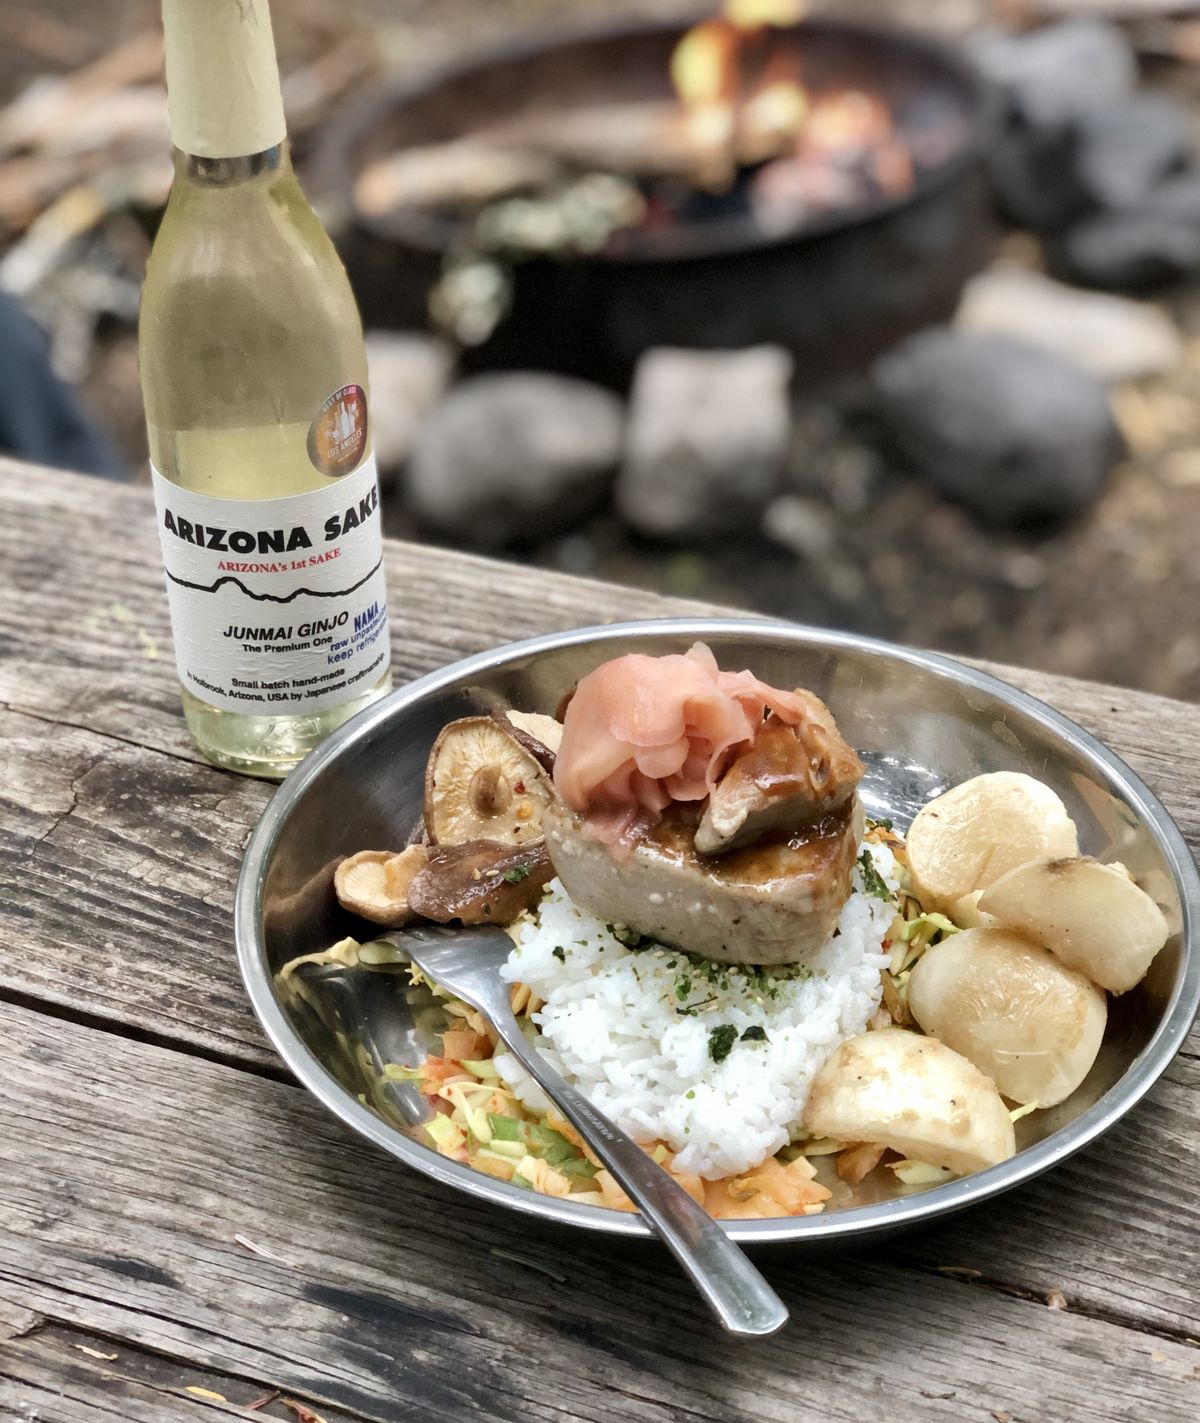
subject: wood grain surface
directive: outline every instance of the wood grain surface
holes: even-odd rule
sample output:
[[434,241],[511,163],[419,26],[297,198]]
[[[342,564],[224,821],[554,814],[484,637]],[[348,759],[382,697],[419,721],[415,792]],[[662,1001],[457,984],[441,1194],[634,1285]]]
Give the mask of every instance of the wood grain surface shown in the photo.
[[[299,1091],[152,1045],[124,1043],[117,1053],[107,1034],[0,1004],[0,1031],[11,1050],[2,1069],[5,1175],[18,1176],[8,1237],[0,1249],[0,1278],[23,1287],[21,1305],[58,1321],[223,1372],[253,1387],[282,1387],[371,1418],[458,1420],[474,1402],[496,1418],[554,1420],[864,1418],[886,1388],[889,1419],[948,1419],[995,1410],[1030,1419],[1066,1417],[1085,1363],[1091,1388],[1114,1400],[1112,1419],[1185,1418],[1199,1356],[1188,1343],[1092,1313],[1067,1284],[1069,1309],[1055,1312],[1019,1291],[937,1273],[940,1267],[971,1269],[976,1218],[957,1250],[942,1234],[896,1258],[890,1251],[816,1262],[774,1252],[760,1262],[793,1311],[795,1328],[752,1347],[721,1337],[660,1250],[529,1226],[406,1172],[363,1145]],[[239,1234],[278,1258],[264,1259],[237,1244]],[[1034,1209],[1025,1191],[1013,1206]]]
[[[1200,1227],[1200,1037],[1194,1036],[1149,1099],[1097,1146],[1018,1193],[885,1248],[819,1259],[784,1250],[760,1261],[793,1310],[794,1324],[778,1338],[747,1347],[720,1337],[662,1252],[528,1224],[424,1180],[350,1135],[285,1075],[250,1015],[233,962],[230,910],[240,853],[271,788],[208,768],[191,748],[180,715],[150,503],[141,492],[0,461],[0,1419],[193,1421],[204,1416],[346,1419],[649,1420],[997,1419],[999,1423],[1069,1423],[1085,1418],[1174,1423],[1200,1415],[1200,1299],[1194,1253]],[[390,545],[387,559],[398,679],[506,640],[584,623],[712,609],[427,548]],[[1076,719],[1124,756],[1165,801],[1194,848],[1200,845],[1200,714],[1194,706],[1003,668],[1001,673]],[[269,1260],[236,1243],[238,1234],[279,1256]],[[277,1390],[281,1396],[252,1413],[246,1405]]]

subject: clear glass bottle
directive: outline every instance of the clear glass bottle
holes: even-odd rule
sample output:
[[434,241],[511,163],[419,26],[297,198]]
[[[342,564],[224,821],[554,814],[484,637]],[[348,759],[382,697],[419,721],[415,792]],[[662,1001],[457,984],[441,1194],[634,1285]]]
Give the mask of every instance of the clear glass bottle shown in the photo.
[[139,352],[154,484],[185,715],[198,748],[214,763],[249,774],[281,778],[330,731],[391,687],[377,484],[367,416],[367,373],[359,314],[338,256],[298,185],[289,159],[267,0],[163,0],[176,178],[149,263],[142,303]]

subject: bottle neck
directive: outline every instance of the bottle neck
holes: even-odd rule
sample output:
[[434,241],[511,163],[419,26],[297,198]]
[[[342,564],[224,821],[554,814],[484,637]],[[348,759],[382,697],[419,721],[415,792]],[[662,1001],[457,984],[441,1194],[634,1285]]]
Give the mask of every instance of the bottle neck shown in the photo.
[[286,132],[278,70],[267,0],[162,0],[166,53],[166,67],[172,138],[177,149],[200,160],[252,159],[283,144]]
[[175,179],[184,181],[192,186],[207,189],[222,189],[233,188],[265,177],[269,180],[290,173],[291,167],[288,146],[285,141],[257,153],[244,156],[215,158],[186,152],[178,147],[174,150]]

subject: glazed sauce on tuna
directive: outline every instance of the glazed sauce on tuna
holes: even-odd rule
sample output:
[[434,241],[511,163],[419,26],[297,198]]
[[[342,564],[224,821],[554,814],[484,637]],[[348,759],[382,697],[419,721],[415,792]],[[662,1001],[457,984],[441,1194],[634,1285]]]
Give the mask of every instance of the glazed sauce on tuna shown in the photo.
[[768,832],[757,843],[717,855],[700,855],[695,851],[693,842],[700,811],[695,807],[673,807],[658,824],[643,833],[638,843],[676,861],[689,863],[727,885],[763,887],[777,882],[836,874],[844,862],[848,876],[856,840],[848,832],[854,809],[853,800],[824,817],[789,832]]

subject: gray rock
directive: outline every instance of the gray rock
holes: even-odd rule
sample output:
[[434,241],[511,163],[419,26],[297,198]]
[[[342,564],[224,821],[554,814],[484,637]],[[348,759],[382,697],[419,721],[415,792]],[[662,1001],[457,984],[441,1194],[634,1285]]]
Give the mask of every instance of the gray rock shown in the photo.
[[1166,95],[1146,93],[1083,116],[1076,127],[1077,141],[1075,168],[1079,187],[1093,206],[1119,208],[1142,203],[1163,177],[1186,162],[1190,147],[1190,121],[1182,107]]
[[989,150],[987,161],[1000,212],[1009,222],[1043,233],[1057,233],[1086,212],[1089,204],[1077,172],[1077,138],[1072,128],[1031,129],[1015,124],[1001,134]]
[[1113,383],[1170,371],[1184,356],[1183,342],[1177,325],[1162,307],[1102,293],[1083,291],[1054,281],[1037,272],[1017,267],[996,266],[973,279],[967,286],[955,322],[959,330],[976,335],[1001,336],[1022,341],[1057,356],[1101,380]]
[[814,498],[787,493],[773,500],[763,512],[762,531],[767,537],[809,562],[819,564],[827,560],[837,541],[837,521],[835,513],[824,503]]
[[789,388],[793,360],[782,348],[766,346],[744,350],[704,352],[662,347],[647,353],[638,364],[633,387],[626,453],[616,489],[621,516],[636,530],[651,537],[679,541],[708,538],[752,529],[783,483],[789,442]]
[[1084,372],[1034,347],[1002,337],[975,336],[937,328],[910,338],[878,360],[872,373],[877,399],[877,416],[887,437],[909,464],[942,491],[995,523],[1018,523],[1067,515],[1085,507],[1097,497],[1123,446],[1102,385]]
[[1200,229],[1200,169],[1193,168],[1169,177],[1147,194],[1143,207],[1147,211]]
[[1046,247],[1051,271],[1070,281],[1111,291],[1148,292],[1200,272],[1200,225],[1155,210],[1150,201],[1143,208],[1122,212],[1108,212],[1083,219]]
[[383,477],[394,476],[410,457],[419,427],[445,394],[452,372],[453,356],[447,343],[422,333],[405,333],[377,330],[367,332],[365,341],[371,390],[370,418],[374,452]]
[[1013,112],[1030,128],[1051,129],[1065,127],[1086,114],[1106,108],[1132,94],[1139,78],[1136,53],[1122,29],[1102,19],[1079,17],[1046,26],[1026,35],[989,34],[973,46],[973,56],[981,68],[1006,94]]
[[407,488],[411,506],[421,520],[438,530],[485,548],[519,544],[563,531],[595,511],[608,492],[620,455],[623,430],[623,404],[613,393],[581,381],[535,373],[481,375],[456,386],[420,430],[408,471]]

